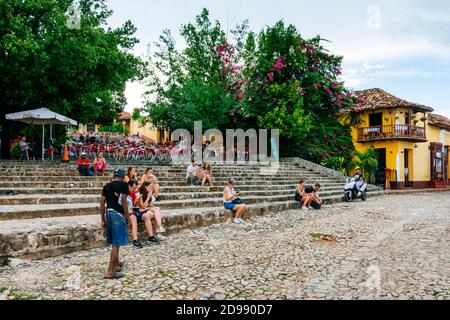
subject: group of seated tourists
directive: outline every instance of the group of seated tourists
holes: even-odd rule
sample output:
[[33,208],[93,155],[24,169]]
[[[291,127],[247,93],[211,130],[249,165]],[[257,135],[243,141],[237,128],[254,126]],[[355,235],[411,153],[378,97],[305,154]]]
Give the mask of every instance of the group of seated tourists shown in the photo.
[[301,209],[320,210],[323,206],[323,200],[319,197],[318,193],[321,187],[321,185],[317,183],[316,184],[307,186],[306,184],[306,180],[302,179],[299,183],[296,188],[295,196],[295,200],[300,203]]
[[210,163],[205,163],[204,165],[198,164],[193,160],[191,164],[187,167],[186,172],[186,183],[192,187],[199,187],[204,188],[207,182],[211,188],[213,186],[212,181],[212,169]]
[[96,176],[94,175],[104,176],[107,167],[107,163],[102,152],[99,152],[95,158],[92,164],[86,153],[82,152],[77,160],[77,169],[81,177],[82,176]]
[[[237,224],[244,224],[245,222],[242,218],[248,209],[247,205],[239,198],[240,192],[236,187],[236,183],[235,179],[230,178],[226,186],[223,191],[223,201],[225,209],[233,212],[233,222]],[[212,168],[210,163],[206,163],[203,165],[199,164],[193,159],[191,163],[186,170],[186,183],[192,187],[199,187],[203,188],[207,182],[211,188],[212,186]]]
[[157,238],[154,233],[159,234],[166,232],[165,228],[162,225],[161,209],[153,204],[158,201],[160,201],[160,195],[159,197],[160,188],[158,179],[155,177],[151,168],[147,169],[140,179],[138,177],[138,173],[136,169],[130,166],[127,171],[124,180],[128,185],[129,189],[128,199],[128,209],[131,214],[130,219],[131,224],[132,242],[133,246],[139,249],[144,248],[138,236],[138,224],[143,222],[148,236],[147,240],[147,244],[158,244],[162,241],[161,237]]

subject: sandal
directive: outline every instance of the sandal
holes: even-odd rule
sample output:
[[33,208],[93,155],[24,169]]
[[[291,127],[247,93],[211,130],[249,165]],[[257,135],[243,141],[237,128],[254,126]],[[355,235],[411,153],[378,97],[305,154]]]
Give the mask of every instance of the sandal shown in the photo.
[[125,267],[125,262],[119,262],[119,268],[114,270],[114,272],[121,273],[123,269],[124,265]]
[[104,279],[112,280],[115,280],[120,279],[124,277],[124,274],[120,272],[113,272],[113,275],[111,276],[106,275],[105,274]]

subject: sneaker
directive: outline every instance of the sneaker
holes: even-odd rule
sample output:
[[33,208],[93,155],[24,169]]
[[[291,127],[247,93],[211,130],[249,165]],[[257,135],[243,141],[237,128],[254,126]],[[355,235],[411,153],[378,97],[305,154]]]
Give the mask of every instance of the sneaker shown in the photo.
[[133,242],[133,246],[138,249],[142,249],[143,247],[142,242],[141,244],[140,240],[134,240]]
[[153,236],[154,237],[149,237],[147,240],[147,244],[160,244],[160,242],[157,238]]
[[237,224],[241,224],[242,223],[240,219],[236,218],[232,221]]
[[242,224],[246,224],[247,222],[240,218],[239,219],[240,223]]
[[163,226],[159,226],[161,227],[157,228],[156,233],[160,234],[161,233],[165,233],[166,231],[166,230]]

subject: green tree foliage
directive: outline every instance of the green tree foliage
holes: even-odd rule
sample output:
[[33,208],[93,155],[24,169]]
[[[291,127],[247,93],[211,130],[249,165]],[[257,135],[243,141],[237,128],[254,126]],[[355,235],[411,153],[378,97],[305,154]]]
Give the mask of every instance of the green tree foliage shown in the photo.
[[[33,1],[11,0],[0,0],[0,123],[5,124],[3,116],[7,113],[45,107],[85,123],[111,123],[119,112],[123,110],[125,103],[124,92],[126,81],[142,76],[144,64],[139,58],[134,56],[130,51],[138,41],[133,35],[136,29],[129,20],[120,27],[115,29],[106,28],[106,22],[112,12],[107,8],[105,0],[81,0],[79,6],[81,13],[80,28],[70,28],[68,24],[68,10],[74,0],[45,0]],[[8,122],[9,127],[14,126]]]
[[365,152],[361,152],[355,151],[356,160],[353,163],[355,167],[357,166],[361,168],[361,171],[366,180],[372,183],[376,182],[375,181],[375,175],[379,164],[377,159],[378,159],[377,153],[374,148],[370,148]]
[[243,56],[245,63],[244,75],[245,97],[242,101],[240,111],[244,118],[260,127],[280,130],[282,141],[281,151],[284,156],[292,155],[301,156],[319,163],[330,157],[343,157],[348,161],[352,159],[353,145],[350,133],[350,124],[361,107],[362,99],[345,89],[344,83],[338,80],[341,73],[342,57],[333,55],[326,50],[323,45],[324,40],[318,36],[311,39],[303,39],[294,25],[286,26],[281,20],[272,27],[267,27],[257,36],[249,34]]
[[222,30],[219,22],[212,23],[209,18],[209,13],[205,8],[195,21],[181,27],[181,35],[186,43],[186,48],[181,52],[177,51],[175,42],[169,30],[164,31],[156,45],[156,49],[150,57],[150,65],[147,98],[145,110],[153,124],[161,128],[172,130],[183,128],[193,131],[194,121],[203,121],[203,129],[215,128],[224,129],[230,124],[230,112],[236,104],[234,97],[227,89],[227,81],[222,75],[222,62],[216,48],[226,42],[225,34]]
[[123,133],[127,134],[128,132],[124,126],[120,123],[116,124],[106,126],[102,126],[99,128],[99,132],[110,133]]
[[320,163],[329,157],[343,157],[347,163],[351,161],[354,149],[350,133],[350,126],[362,106],[363,100],[345,88],[344,82],[339,81],[342,58],[331,54],[323,46],[324,40],[319,37],[304,40],[294,25],[287,26],[281,21],[271,27],[267,27],[258,34],[251,32],[246,21],[231,31],[232,39],[227,39],[218,22],[212,23],[206,8],[196,19],[195,23],[182,26],[181,33],[187,46],[182,52],[176,51],[176,45],[169,31],[163,33],[151,57],[149,87],[147,98],[146,111],[151,121],[156,125],[170,130],[181,128],[192,130],[194,121],[202,120],[206,128],[255,128],[280,129],[282,156],[300,156]]

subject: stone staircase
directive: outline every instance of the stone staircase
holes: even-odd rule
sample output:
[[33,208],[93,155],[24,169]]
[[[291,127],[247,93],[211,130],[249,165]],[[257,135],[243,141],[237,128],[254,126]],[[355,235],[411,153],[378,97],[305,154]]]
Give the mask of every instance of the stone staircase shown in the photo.
[[[110,181],[111,171],[118,167],[135,166],[141,175],[149,165],[153,168],[155,175],[159,178],[161,187],[161,201],[156,204],[162,209],[163,221],[168,233],[173,233],[186,228],[195,228],[211,224],[224,222],[231,218],[231,212],[224,210],[222,203],[222,192],[228,178],[232,177],[236,179],[243,198],[249,206],[248,218],[299,207],[293,199],[295,186],[301,178],[306,179],[310,185],[317,182],[323,185],[320,194],[327,204],[343,201],[343,185],[346,179],[342,174],[299,159],[288,159],[278,165],[275,172],[269,167],[256,164],[242,165],[221,165],[213,166],[213,186],[204,189],[194,188],[184,185],[185,167],[156,164],[115,163],[111,165],[106,177],[79,177],[74,164],[0,161],[0,256],[20,257],[27,259],[36,259],[68,253],[79,250],[105,246],[100,223],[99,208],[100,193],[104,184]],[[370,196],[382,195],[383,191],[371,185],[369,192]],[[145,235],[141,226],[141,234]]]

